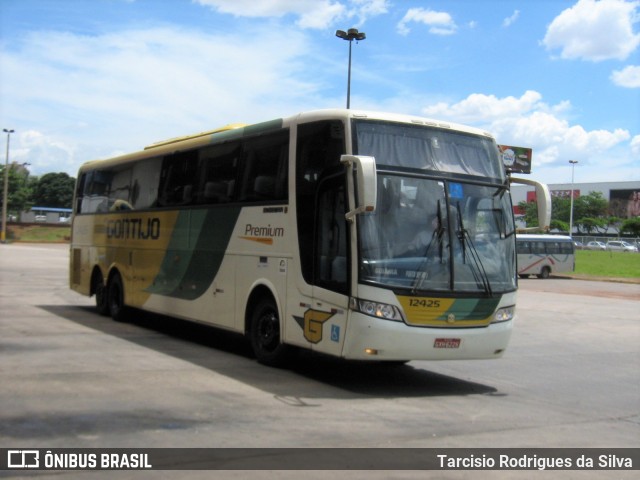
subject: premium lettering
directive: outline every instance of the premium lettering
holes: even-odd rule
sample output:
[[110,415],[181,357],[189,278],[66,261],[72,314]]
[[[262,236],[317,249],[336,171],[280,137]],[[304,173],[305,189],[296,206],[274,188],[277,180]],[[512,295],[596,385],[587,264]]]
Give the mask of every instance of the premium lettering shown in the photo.
[[284,237],[284,228],[280,227],[272,227],[270,224],[266,226],[254,226],[248,223],[245,228],[245,236],[266,237]]

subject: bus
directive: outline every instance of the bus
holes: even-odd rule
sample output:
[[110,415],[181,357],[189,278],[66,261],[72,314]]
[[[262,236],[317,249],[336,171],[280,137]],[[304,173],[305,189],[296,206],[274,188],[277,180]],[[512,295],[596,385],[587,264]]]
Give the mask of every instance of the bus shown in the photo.
[[[206,324],[246,335],[260,364],[281,365],[292,351],[300,348],[348,359],[392,361],[498,358],[505,352],[513,324],[517,290],[515,230],[510,192],[510,180],[501,164],[495,139],[483,130],[406,115],[338,109],[307,112],[251,125],[233,124],[213,131],[153,144],[138,152],[110,159],[89,162],[80,167],[76,185],[70,254],[70,289],[95,298],[97,311],[119,321],[139,309]],[[537,183],[540,225],[548,224],[550,200],[546,186]]]
[[523,279],[535,274],[538,278],[545,279],[549,278],[552,273],[560,273],[573,272],[575,268],[575,247],[572,238],[568,236],[551,235],[518,234],[516,238],[517,252],[518,275]]

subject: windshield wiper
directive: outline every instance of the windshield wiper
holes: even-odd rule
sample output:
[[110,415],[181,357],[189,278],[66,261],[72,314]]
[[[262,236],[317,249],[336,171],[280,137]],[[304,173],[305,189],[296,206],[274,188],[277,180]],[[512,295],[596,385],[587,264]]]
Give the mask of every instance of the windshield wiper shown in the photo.
[[456,231],[457,237],[461,244],[462,250],[463,264],[467,264],[467,246],[469,249],[470,264],[468,264],[473,275],[474,279],[479,286],[481,285],[488,296],[492,296],[492,291],[490,282],[484,266],[467,230],[464,228],[463,217],[460,207],[460,202],[455,203],[458,216],[458,230]]
[[[438,250],[440,261],[442,264],[443,256],[443,250],[444,248],[443,237],[446,230],[443,225],[443,222],[440,199],[437,202],[437,227],[434,231],[424,253],[419,267],[416,271],[416,278],[414,281],[412,288],[412,292],[415,294],[417,290],[421,287],[424,281],[427,277],[426,267],[428,266],[430,258],[428,255],[435,241],[438,245]],[[420,271],[424,273],[424,275],[419,275]]]

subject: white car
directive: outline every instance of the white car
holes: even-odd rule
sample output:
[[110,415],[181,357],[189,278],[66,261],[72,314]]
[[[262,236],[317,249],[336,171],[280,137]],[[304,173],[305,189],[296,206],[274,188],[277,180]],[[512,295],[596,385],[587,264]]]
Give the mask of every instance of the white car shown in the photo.
[[597,241],[592,241],[588,242],[585,248],[587,250],[602,250],[602,251],[606,250],[606,246],[604,243]]
[[609,241],[606,245],[606,250],[609,251],[635,252],[639,252],[638,251],[637,247],[631,244],[624,241]]

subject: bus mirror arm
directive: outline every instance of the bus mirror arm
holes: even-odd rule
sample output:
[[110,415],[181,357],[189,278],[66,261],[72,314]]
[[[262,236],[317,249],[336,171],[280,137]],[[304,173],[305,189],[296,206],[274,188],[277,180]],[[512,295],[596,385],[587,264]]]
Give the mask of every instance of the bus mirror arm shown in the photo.
[[345,218],[350,221],[357,215],[367,212],[374,212],[377,201],[377,178],[375,161],[374,157],[367,156],[345,155],[341,155],[341,163],[345,164],[348,168],[349,173],[355,172],[354,178],[355,184],[354,186],[356,194],[356,204],[354,209],[346,213]]
[[522,184],[534,186],[536,191],[536,199],[538,211],[538,227],[523,229],[518,229],[523,231],[534,230],[541,230],[547,232],[550,228],[552,206],[550,193],[546,184],[543,184],[533,180],[521,178],[510,177],[510,183]]

